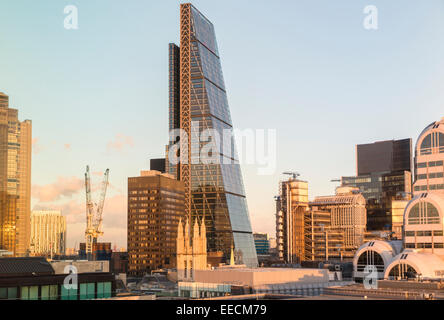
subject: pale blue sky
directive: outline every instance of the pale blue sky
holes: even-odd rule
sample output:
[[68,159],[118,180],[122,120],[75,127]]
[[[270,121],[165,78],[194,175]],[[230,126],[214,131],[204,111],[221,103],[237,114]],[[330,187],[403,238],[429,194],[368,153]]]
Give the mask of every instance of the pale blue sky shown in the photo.
[[[215,25],[233,123],[236,128],[277,129],[278,147],[276,175],[257,177],[255,166],[243,166],[244,182],[254,230],[274,234],[274,200],[282,170],[296,170],[308,181],[310,196],[332,194],[335,188],[329,179],[355,174],[355,144],[380,140],[412,137],[414,141],[424,126],[444,116],[444,0],[415,1],[411,0],[373,1],[348,0],[266,1],[206,1],[192,2]],[[162,156],[167,139],[168,83],[168,42],[179,42],[179,1],[55,0],[50,1],[0,0],[0,90],[10,95],[11,107],[18,107],[20,119],[32,119],[34,144],[32,182],[40,192],[32,204],[41,207],[61,207],[69,217],[68,247],[83,240],[84,216],[84,195],[80,180],[88,163],[95,172],[110,168],[110,200],[105,206],[105,240],[116,241],[118,246],[126,246],[126,199],[127,177],[137,175],[140,169],[148,169],[148,158]],[[362,25],[365,5],[376,5],[379,11],[379,30],[365,30]],[[79,8],[79,30],[65,30],[63,8],[71,3]],[[111,144],[120,133],[120,143]],[[99,183],[100,176],[92,176]]]

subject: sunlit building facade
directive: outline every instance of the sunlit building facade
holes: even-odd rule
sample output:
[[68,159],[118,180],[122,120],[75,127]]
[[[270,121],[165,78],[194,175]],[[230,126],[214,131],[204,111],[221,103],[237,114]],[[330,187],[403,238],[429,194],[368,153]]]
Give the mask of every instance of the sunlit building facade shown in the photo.
[[365,199],[358,188],[348,187],[337,187],[335,196],[323,196],[317,197],[309,204],[316,207],[321,210],[327,210],[331,212],[331,227],[343,230],[344,234],[344,249],[356,249],[363,243],[366,226],[366,204]]
[[128,273],[133,276],[141,276],[153,270],[164,268],[174,268],[176,261],[176,243],[179,220],[185,216],[184,205],[184,190],[183,183],[177,180],[173,176],[153,170],[148,171],[142,171],[140,176],[128,178],[128,214],[127,243],[129,260]]
[[418,138],[415,150],[415,179],[413,191],[416,195],[425,192],[437,192],[444,193],[444,117],[439,121],[433,122],[425,128]]
[[293,177],[285,181],[279,182],[279,194],[276,198],[276,233],[277,251],[279,260],[285,263],[292,264],[301,263],[305,258],[305,215],[308,209],[308,182],[297,179]]
[[342,177],[341,182],[342,186],[347,186],[358,187],[366,200],[367,216],[367,229],[371,231],[382,230],[390,231],[393,229],[392,222],[392,200],[410,200],[412,189],[412,167],[411,163],[412,155],[411,139],[402,139],[400,140],[390,140],[358,145],[356,147],[357,169],[357,176],[352,176]]
[[0,216],[1,226],[1,233],[0,246],[3,248],[12,252],[17,256],[23,256],[29,253],[30,237],[30,209],[31,187],[31,159],[32,137],[32,125],[31,120],[19,121],[18,116],[18,110],[9,108],[8,99],[7,95],[0,93],[0,147],[1,151],[0,162],[0,188],[2,207]]
[[47,210],[40,210],[38,211],[32,211],[31,216],[31,237],[30,250],[32,255],[38,256],[43,255],[41,256],[64,255],[66,252],[66,217],[62,216],[61,211]]
[[[181,129],[180,143],[176,144],[180,137],[175,137],[167,147],[166,164],[166,171],[184,183],[185,191],[185,210],[189,220],[205,218],[207,238],[208,255],[220,254],[225,261],[229,259],[232,245],[242,258],[238,261],[252,267],[257,266],[257,259],[241,172],[234,146],[232,134],[218,145],[215,138],[209,137],[208,141],[199,140],[207,129],[213,130],[222,140],[224,129],[232,133],[232,125],[215,33],[213,24],[194,7],[190,3],[180,5],[180,47],[174,44],[169,45],[169,130]],[[214,147],[211,152],[211,161],[205,161],[200,156],[200,151],[211,142]],[[180,163],[174,162],[172,158],[180,155]]]
[[368,259],[368,255],[363,248],[373,247],[372,242],[364,244],[356,254],[354,264],[355,277],[365,277],[362,273],[363,269],[366,265],[376,265],[378,269],[378,277],[386,279],[395,280],[414,278],[431,279],[444,279],[444,191],[442,187],[443,181],[442,175],[443,169],[442,162],[444,158],[444,118],[440,121],[434,122],[426,127],[421,133],[417,141],[415,153],[415,171],[414,196],[406,205],[403,216],[403,240],[396,243],[402,244],[402,250],[384,250],[390,254],[384,254],[382,247],[388,247],[388,242],[378,242],[379,251],[377,255],[372,253],[373,259]]

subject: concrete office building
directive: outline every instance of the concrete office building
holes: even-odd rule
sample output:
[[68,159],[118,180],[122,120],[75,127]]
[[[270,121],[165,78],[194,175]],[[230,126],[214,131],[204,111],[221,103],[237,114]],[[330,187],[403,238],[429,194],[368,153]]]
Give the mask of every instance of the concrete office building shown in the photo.
[[331,211],[329,210],[321,210],[316,206],[311,205],[309,210],[305,212],[305,256],[304,261],[330,261],[334,260],[338,261],[350,258],[350,251],[345,249],[345,231],[340,228],[332,226]]
[[247,268],[244,266],[224,266],[210,270],[200,270],[195,272],[194,278],[194,282],[178,282],[179,296],[184,297],[200,298],[241,294],[259,294],[263,293],[278,294],[315,296],[321,294],[325,288],[332,286],[340,286],[350,284],[350,281],[343,281],[338,273],[323,269],[287,268]]
[[13,252],[15,256],[24,256],[29,252],[30,238],[30,226],[31,170],[32,127],[31,120],[18,121],[18,110],[9,108],[9,97],[3,93],[0,93],[0,207],[0,248]]
[[371,231],[382,230],[388,230],[392,231],[392,200],[409,200],[411,191],[412,181],[411,173],[412,171],[411,164],[412,154],[411,139],[404,139],[400,140],[391,140],[359,145],[356,146],[357,168],[357,176],[341,177],[341,186],[347,186],[358,187],[366,200],[367,216],[367,229]]
[[266,233],[255,233],[253,234],[256,250],[257,255],[269,255],[270,243],[269,235]]
[[142,276],[146,273],[161,268],[170,268],[175,266],[176,260],[176,247],[177,229],[180,218],[184,218],[185,214],[184,201],[184,187],[182,182],[175,179],[171,175],[162,173],[158,171],[142,171],[140,177],[132,177],[128,178],[128,234],[129,275]]
[[392,231],[391,238],[394,240],[401,240],[403,237],[403,233],[404,213],[405,209],[409,202],[409,200],[403,199],[398,200],[394,199],[395,200],[392,200],[391,210],[392,226]]
[[[251,267],[258,265],[254,244],[251,225],[238,157],[235,151],[234,139],[232,135],[224,140],[224,131],[232,132],[232,124],[214,25],[190,3],[180,4],[180,47],[174,44],[169,44],[169,126],[170,132],[176,129],[182,129],[182,136],[178,136],[167,146],[166,163],[166,171],[174,176],[184,184],[185,194],[185,211],[190,221],[197,218],[201,220],[205,217],[208,251],[208,255],[221,255],[221,260],[228,260],[233,245],[236,252],[241,251],[242,262]],[[212,145],[211,155],[218,155],[209,162],[201,152],[207,144],[198,139],[208,130],[212,130],[220,136],[220,145],[210,137]],[[172,160],[180,155],[179,164]]]
[[317,207],[319,210],[330,211],[331,213],[331,227],[339,229],[344,232],[344,249],[349,250],[355,250],[363,243],[367,220],[366,215],[365,199],[358,188],[348,187],[337,187],[335,196],[323,196],[317,197],[309,204],[313,207]]
[[53,255],[65,255],[66,251],[66,217],[62,216],[61,211],[45,210],[41,211],[32,211],[31,216],[31,239],[30,250],[31,254],[36,256],[43,255],[49,257]]
[[422,131],[417,141],[415,149],[415,180],[413,190],[415,195],[427,192],[435,192],[444,193],[444,117],[439,121],[433,122]]
[[305,229],[304,218],[305,214],[308,209],[308,182],[299,180],[294,176],[285,181],[279,182],[279,194],[276,198],[276,237],[278,257],[280,261],[291,264],[295,263],[299,263],[305,259]]
[[[385,255],[386,259],[380,259],[380,269],[384,266],[383,279],[406,279],[420,277],[424,279],[444,279],[444,194],[440,186],[440,179],[435,176],[444,168],[439,165],[444,153],[441,149],[441,140],[443,125],[443,120],[428,125],[419,136],[416,146],[415,157],[416,179],[414,186],[414,198],[409,201],[405,208],[403,218],[403,243],[402,250],[391,250],[390,254]],[[359,273],[365,264],[374,264],[372,260],[367,260],[361,257],[365,247],[370,247],[367,243],[356,253],[354,267],[355,277],[363,277]],[[382,242],[377,246],[382,247],[389,247]],[[378,276],[381,276],[382,271],[378,270]],[[382,252],[377,252],[383,258]]]
[[[52,265],[44,257],[21,257],[19,258],[0,258],[0,300],[80,300],[104,298],[110,298],[115,296],[116,288],[115,276],[107,271],[107,267],[93,266],[89,261],[69,262],[56,262]],[[78,284],[77,288],[65,286],[64,283],[70,269],[65,267],[72,264],[77,267],[77,278]]]

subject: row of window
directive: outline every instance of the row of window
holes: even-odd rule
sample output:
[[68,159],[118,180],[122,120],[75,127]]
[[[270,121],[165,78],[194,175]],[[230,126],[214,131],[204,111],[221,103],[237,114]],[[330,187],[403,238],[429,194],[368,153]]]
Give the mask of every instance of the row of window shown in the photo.
[[443,231],[441,230],[434,230],[433,232],[431,231],[416,231],[416,234],[415,231],[406,231],[405,234],[406,237],[413,237],[418,236],[416,237],[424,236],[428,237],[427,236],[431,237],[433,233],[433,236],[443,236]]
[[[432,184],[434,185],[429,185],[429,189],[432,190],[440,190],[444,189],[444,184]],[[424,185],[420,186],[415,186],[414,190],[417,191],[427,191],[427,185]]]
[[417,164],[417,168],[423,168],[432,167],[443,166],[443,162],[442,160],[440,161],[423,162]]
[[100,282],[96,283],[80,283],[80,293],[78,289],[67,288],[63,285],[44,285],[0,288],[0,299],[17,300],[76,300],[80,299],[80,300],[100,298],[109,298],[112,296],[111,291],[112,289],[111,282]]
[[444,243],[415,243],[406,243],[405,246],[407,248],[433,248],[440,249],[444,248]]
[[428,175],[426,174],[421,174],[417,175],[417,180],[423,180],[427,179],[427,176],[430,179],[438,178],[442,178],[444,175],[444,173],[442,172],[438,172],[434,173],[429,173]]

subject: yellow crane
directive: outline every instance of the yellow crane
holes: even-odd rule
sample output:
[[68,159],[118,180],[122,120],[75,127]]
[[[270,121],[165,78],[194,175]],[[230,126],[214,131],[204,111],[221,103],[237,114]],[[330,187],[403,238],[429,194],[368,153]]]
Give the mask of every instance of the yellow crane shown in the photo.
[[86,219],[85,244],[86,254],[89,261],[92,258],[93,244],[97,243],[97,238],[104,234],[101,230],[102,224],[102,215],[106,193],[109,177],[109,169],[106,169],[103,180],[101,190],[99,201],[97,204],[94,204],[91,199],[91,187],[89,166],[87,166],[85,176],[86,202]]

